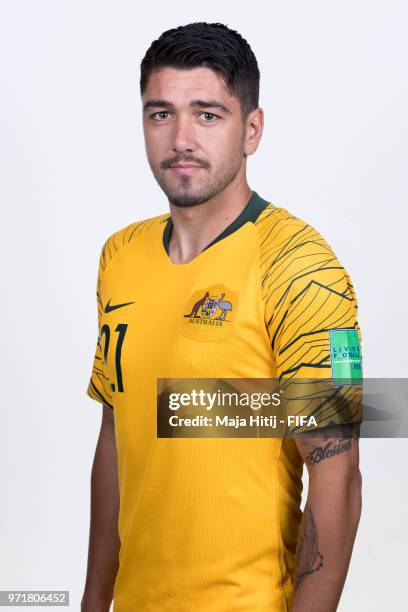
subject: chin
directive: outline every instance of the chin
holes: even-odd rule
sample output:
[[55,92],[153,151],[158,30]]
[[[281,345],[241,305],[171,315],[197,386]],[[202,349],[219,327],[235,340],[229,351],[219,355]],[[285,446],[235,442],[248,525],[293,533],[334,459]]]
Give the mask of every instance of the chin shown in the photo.
[[175,206],[184,207],[190,207],[199,205],[209,200],[214,194],[207,191],[194,190],[190,188],[178,189],[168,189],[163,189],[163,190],[168,198],[170,203]]
[[190,177],[180,177],[181,181],[176,182],[163,180],[158,181],[159,185],[172,205],[180,207],[193,207],[205,203],[222,191],[229,182],[225,180],[216,180],[212,177],[208,176],[205,181],[197,181],[196,185]]
[[210,198],[206,197],[204,198],[190,194],[184,194],[186,195],[179,194],[175,195],[167,194],[169,200],[172,205],[180,207],[191,207],[196,206],[202,204]]

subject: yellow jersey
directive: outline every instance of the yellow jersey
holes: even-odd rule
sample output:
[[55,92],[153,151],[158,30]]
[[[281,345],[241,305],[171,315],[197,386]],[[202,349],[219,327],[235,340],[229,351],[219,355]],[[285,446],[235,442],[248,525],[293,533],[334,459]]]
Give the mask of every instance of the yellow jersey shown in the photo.
[[90,397],[114,409],[120,494],[119,533],[121,544],[114,594],[114,612],[281,612],[289,610],[293,598],[295,554],[300,517],[303,463],[293,438],[158,438],[157,433],[157,380],[161,378],[330,378],[339,366],[330,333],[343,329],[356,333],[361,341],[356,298],[350,277],[322,236],[310,225],[253,192],[244,210],[231,225],[189,263],[173,264],[167,252],[173,224],[169,213],[133,223],[109,236],[101,251],[97,284],[98,339],[88,391]]

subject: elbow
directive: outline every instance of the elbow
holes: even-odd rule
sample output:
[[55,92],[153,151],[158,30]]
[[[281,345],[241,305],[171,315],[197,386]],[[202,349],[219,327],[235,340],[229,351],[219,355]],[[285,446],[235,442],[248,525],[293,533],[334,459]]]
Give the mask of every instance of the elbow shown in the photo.
[[319,471],[312,471],[309,478],[309,497],[315,503],[319,504],[323,499],[330,500],[330,506],[338,508],[346,516],[348,516],[349,523],[353,524],[357,527],[361,516],[362,508],[362,475],[358,466],[348,466],[347,468],[326,473],[323,478]]

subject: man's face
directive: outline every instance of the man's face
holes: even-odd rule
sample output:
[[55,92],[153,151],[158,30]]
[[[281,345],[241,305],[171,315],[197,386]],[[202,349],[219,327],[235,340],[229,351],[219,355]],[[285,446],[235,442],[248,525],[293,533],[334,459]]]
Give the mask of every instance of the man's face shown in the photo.
[[240,102],[236,97],[231,96],[222,78],[209,68],[202,67],[184,70],[165,67],[151,74],[142,98],[144,135],[148,160],[156,180],[172,204],[180,206],[193,206],[207,201],[228,186],[245,164],[245,125],[242,118]]

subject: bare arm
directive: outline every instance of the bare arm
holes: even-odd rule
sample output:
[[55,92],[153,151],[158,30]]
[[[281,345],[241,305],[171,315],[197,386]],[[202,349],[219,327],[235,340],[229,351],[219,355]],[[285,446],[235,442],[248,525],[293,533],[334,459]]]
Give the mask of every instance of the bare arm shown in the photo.
[[325,438],[303,436],[296,440],[300,452],[307,466],[309,475],[309,491],[300,527],[296,556],[296,579],[293,612],[335,612],[337,607],[346,578],[361,512],[361,474],[359,468],[359,454],[358,435],[350,424],[344,435],[350,436],[352,430],[355,437],[341,437],[340,430],[329,432]]
[[113,588],[119,564],[118,559],[120,544],[118,528],[119,494],[117,467],[117,457],[115,437],[114,416],[112,409],[104,404],[102,422],[94,459],[91,478],[91,509],[89,543],[86,583],[81,604],[81,612],[108,612],[113,598]]

